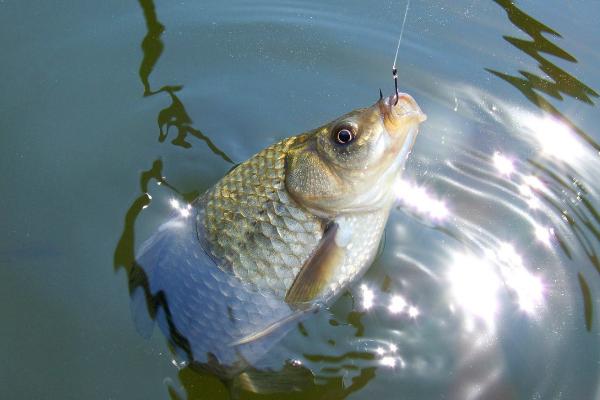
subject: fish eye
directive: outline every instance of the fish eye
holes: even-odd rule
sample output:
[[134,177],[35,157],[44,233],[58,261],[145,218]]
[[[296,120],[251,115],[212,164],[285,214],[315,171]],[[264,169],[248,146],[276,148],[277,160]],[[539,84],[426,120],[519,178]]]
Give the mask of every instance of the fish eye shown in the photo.
[[334,135],[335,141],[339,144],[345,145],[353,141],[355,137],[355,135],[353,131],[347,127],[340,127],[342,128],[338,128]]

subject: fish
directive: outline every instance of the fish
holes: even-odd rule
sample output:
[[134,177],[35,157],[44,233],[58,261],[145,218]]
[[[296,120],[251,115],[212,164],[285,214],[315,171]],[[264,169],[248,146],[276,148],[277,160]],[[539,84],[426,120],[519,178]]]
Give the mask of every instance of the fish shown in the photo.
[[147,306],[146,317],[134,317],[141,331],[150,331],[155,320],[178,352],[187,359],[228,379],[255,365],[294,326],[312,313],[329,305],[364,274],[375,258],[396,194],[394,189],[417,137],[418,127],[427,118],[411,95],[404,93],[396,93],[391,96],[379,98],[372,106],[354,110],[313,130],[283,139],[269,146],[234,168],[181,212],[177,212],[144,242],[138,251],[137,260],[145,283],[132,293],[134,313],[140,315]]

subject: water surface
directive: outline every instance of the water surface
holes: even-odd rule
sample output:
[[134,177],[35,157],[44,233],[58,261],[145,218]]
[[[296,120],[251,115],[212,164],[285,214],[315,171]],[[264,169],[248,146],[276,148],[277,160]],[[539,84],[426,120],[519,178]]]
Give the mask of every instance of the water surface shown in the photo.
[[[135,264],[135,248],[172,213],[170,198],[194,199],[235,165],[280,138],[305,131],[377,99],[379,87],[391,94],[391,64],[405,3],[393,2],[168,2],[145,0],[126,2],[24,2],[0,1],[0,29],[2,89],[0,96],[1,158],[0,310],[5,317],[0,329],[2,398],[226,399],[229,391],[217,378],[184,366],[158,331],[147,341],[137,334],[130,313],[129,280]],[[597,2],[513,3],[502,1],[412,2],[398,62],[401,89],[413,95],[428,115],[398,190],[399,204],[389,220],[384,249],[367,276],[330,308],[291,332],[274,351],[273,360],[290,360],[307,368],[316,378],[309,388],[285,398],[519,399],[591,399],[600,397],[599,299],[600,248],[598,110],[600,84],[597,18],[600,8]],[[241,394],[241,398],[284,398],[280,395]]]

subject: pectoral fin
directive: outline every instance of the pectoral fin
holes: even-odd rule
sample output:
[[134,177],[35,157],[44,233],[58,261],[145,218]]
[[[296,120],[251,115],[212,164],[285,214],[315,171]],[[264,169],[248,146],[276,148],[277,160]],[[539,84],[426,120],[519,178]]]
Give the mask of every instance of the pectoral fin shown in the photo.
[[304,310],[299,310],[292,313],[288,315],[283,318],[272,323],[260,330],[256,332],[250,334],[231,343],[230,342],[230,346],[237,346],[251,343],[262,339],[279,330],[282,330],[286,325],[289,326],[294,322],[298,321],[305,315],[309,312],[313,311],[318,308],[314,305]]
[[313,253],[306,261],[286,294],[285,301],[289,304],[293,304],[306,303],[315,300],[323,291],[330,282],[337,267],[343,261],[345,249],[336,243],[336,236],[339,231],[339,225],[333,221],[327,226],[319,244]]

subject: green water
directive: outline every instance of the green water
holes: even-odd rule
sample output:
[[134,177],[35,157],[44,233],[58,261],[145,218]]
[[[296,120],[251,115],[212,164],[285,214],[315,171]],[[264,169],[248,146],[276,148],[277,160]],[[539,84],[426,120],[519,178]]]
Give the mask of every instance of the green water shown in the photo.
[[[0,0],[0,130],[0,227],[0,399],[226,399],[228,389],[213,376],[185,367],[175,358],[158,329],[148,341],[137,333],[131,318],[128,280],[137,247],[170,213],[169,198],[180,195],[188,200],[207,189],[232,167],[278,139],[310,129],[353,109],[373,104],[381,87],[388,96],[392,92],[391,67],[405,2],[169,2],[161,1],[45,2]],[[600,251],[598,109],[600,84],[597,22],[600,2],[554,2],[514,3],[500,1],[412,2],[398,61],[401,89],[413,95],[428,116],[406,169],[407,191],[389,220],[384,250],[362,283],[374,293],[374,306],[366,309],[359,285],[332,307],[333,321],[307,321],[308,341],[292,337],[283,343],[284,357],[303,363],[318,377],[307,392],[271,395],[242,393],[240,398],[407,399],[597,399],[600,395],[599,293]],[[400,313],[384,302],[396,294],[408,302]],[[448,210],[444,217],[425,207],[432,198]]]

